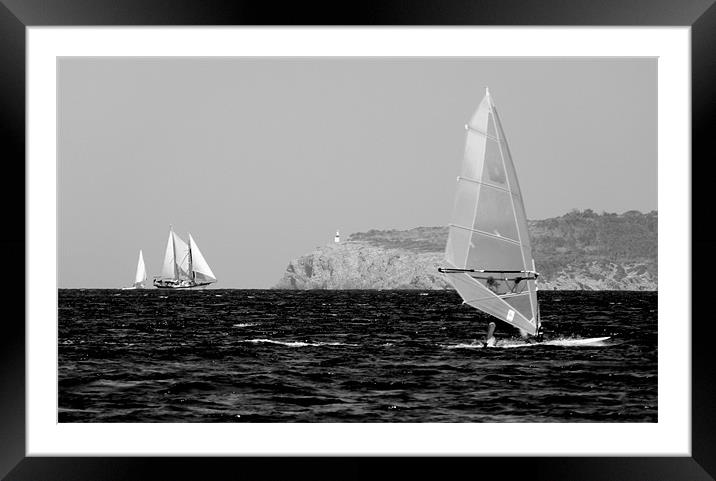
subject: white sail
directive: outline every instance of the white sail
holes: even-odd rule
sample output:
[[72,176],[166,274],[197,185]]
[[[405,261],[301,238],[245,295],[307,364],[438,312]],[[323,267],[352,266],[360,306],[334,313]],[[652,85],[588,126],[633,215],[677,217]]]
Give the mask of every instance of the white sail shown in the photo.
[[144,287],[144,283],[147,278],[147,274],[145,264],[143,257],[142,251],[140,249],[138,263],[136,272],[135,277],[134,287]]
[[467,304],[496,317],[532,335],[537,334],[540,322],[536,293],[536,278],[523,201],[506,138],[491,96],[487,92],[479,107],[466,126],[466,146],[458,184],[446,251],[447,270],[446,277]]
[[174,251],[174,241],[173,230],[170,229],[170,231],[167,243],[161,274],[162,278],[176,278],[177,274]]
[[191,274],[189,266],[189,247],[187,243],[172,231],[175,257],[175,261],[177,272],[176,278],[181,279],[187,279],[191,278]]
[[194,280],[198,283],[216,282],[216,278],[214,274],[203,256],[191,234],[189,234],[189,243],[191,251],[191,258],[192,268],[194,275]]

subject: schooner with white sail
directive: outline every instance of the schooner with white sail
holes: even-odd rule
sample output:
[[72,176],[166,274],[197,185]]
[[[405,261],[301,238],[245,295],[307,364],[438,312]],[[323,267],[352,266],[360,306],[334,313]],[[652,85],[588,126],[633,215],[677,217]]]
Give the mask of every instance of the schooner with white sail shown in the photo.
[[523,335],[539,335],[540,320],[537,296],[537,274],[532,253],[523,200],[509,148],[493,99],[486,88],[485,96],[466,126],[466,145],[460,174],[457,179],[457,189],[445,255],[447,266],[439,269],[468,305],[519,328]]
[[155,287],[172,289],[179,288],[190,288],[208,285],[218,281],[202,254],[190,233],[187,242],[177,235],[171,225],[165,253],[161,276],[154,278],[153,283]]

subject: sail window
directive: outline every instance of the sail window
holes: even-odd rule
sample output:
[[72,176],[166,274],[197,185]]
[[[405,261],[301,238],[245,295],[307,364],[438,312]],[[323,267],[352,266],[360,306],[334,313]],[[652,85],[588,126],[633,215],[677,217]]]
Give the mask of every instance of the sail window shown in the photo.
[[500,149],[499,143],[492,141],[488,141],[486,144],[484,160],[483,174],[482,179],[485,182],[490,182],[502,186],[507,185],[506,176]]
[[478,281],[493,293],[500,296],[519,294],[523,292],[527,287],[527,281],[518,274],[510,272],[494,272],[484,273],[478,272],[470,275],[473,279]]
[[[503,133],[501,127],[499,124],[499,120],[495,106],[492,106],[489,113],[487,125],[487,134],[490,136],[499,140],[503,140]],[[499,133],[497,132],[499,127]]]
[[530,299],[530,294],[527,290],[523,295],[516,296],[512,296],[504,299],[508,304],[523,315],[528,319],[532,319],[532,307]]
[[516,241],[519,239],[513,211],[513,201],[509,192],[504,191],[493,188],[485,187],[479,191],[479,205],[475,219],[475,226],[479,226],[479,230],[493,234],[499,237],[504,237]]
[[471,232],[469,248],[467,259],[467,266],[470,268],[501,271],[524,270],[524,265],[522,261],[522,252],[520,246],[506,240],[483,235],[476,232]]

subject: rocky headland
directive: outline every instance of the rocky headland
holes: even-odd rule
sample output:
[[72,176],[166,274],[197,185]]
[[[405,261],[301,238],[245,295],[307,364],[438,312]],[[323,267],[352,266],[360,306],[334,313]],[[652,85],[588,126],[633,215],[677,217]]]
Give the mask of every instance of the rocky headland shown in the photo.
[[[597,214],[589,210],[571,212],[560,217],[529,221],[529,227],[535,261],[540,276],[539,289],[578,290],[657,290],[657,235],[658,215],[656,211],[644,214],[637,211],[629,211],[622,214]],[[281,289],[451,289],[443,275],[436,271],[443,264],[444,252],[448,232],[447,227],[418,227],[410,230],[375,230],[352,234],[346,241],[318,247],[313,251],[289,262],[285,273],[275,287]]]

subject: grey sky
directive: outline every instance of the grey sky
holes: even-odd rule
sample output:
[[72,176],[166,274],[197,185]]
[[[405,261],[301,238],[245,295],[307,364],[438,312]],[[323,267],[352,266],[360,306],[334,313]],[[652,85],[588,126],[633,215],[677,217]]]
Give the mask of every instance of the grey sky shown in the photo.
[[464,142],[464,123],[476,109],[488,85],[501,116],[520,181],[528,217],[537,219],[561,215],[574,208],[613,212],[657,209],[657,60],[653,59],[305,58],[63,58],[58,60],[58,161],[59,287],[118,287],[131,284],[139,248],[143,249],[150,277],[159,273],[170,222],[182,237],[191,232],[219,280],[216,288],[267,288],[279,280],[289,260],[331,241],[337,227],[343,235],[371,229],[397,229],[448,224]]

